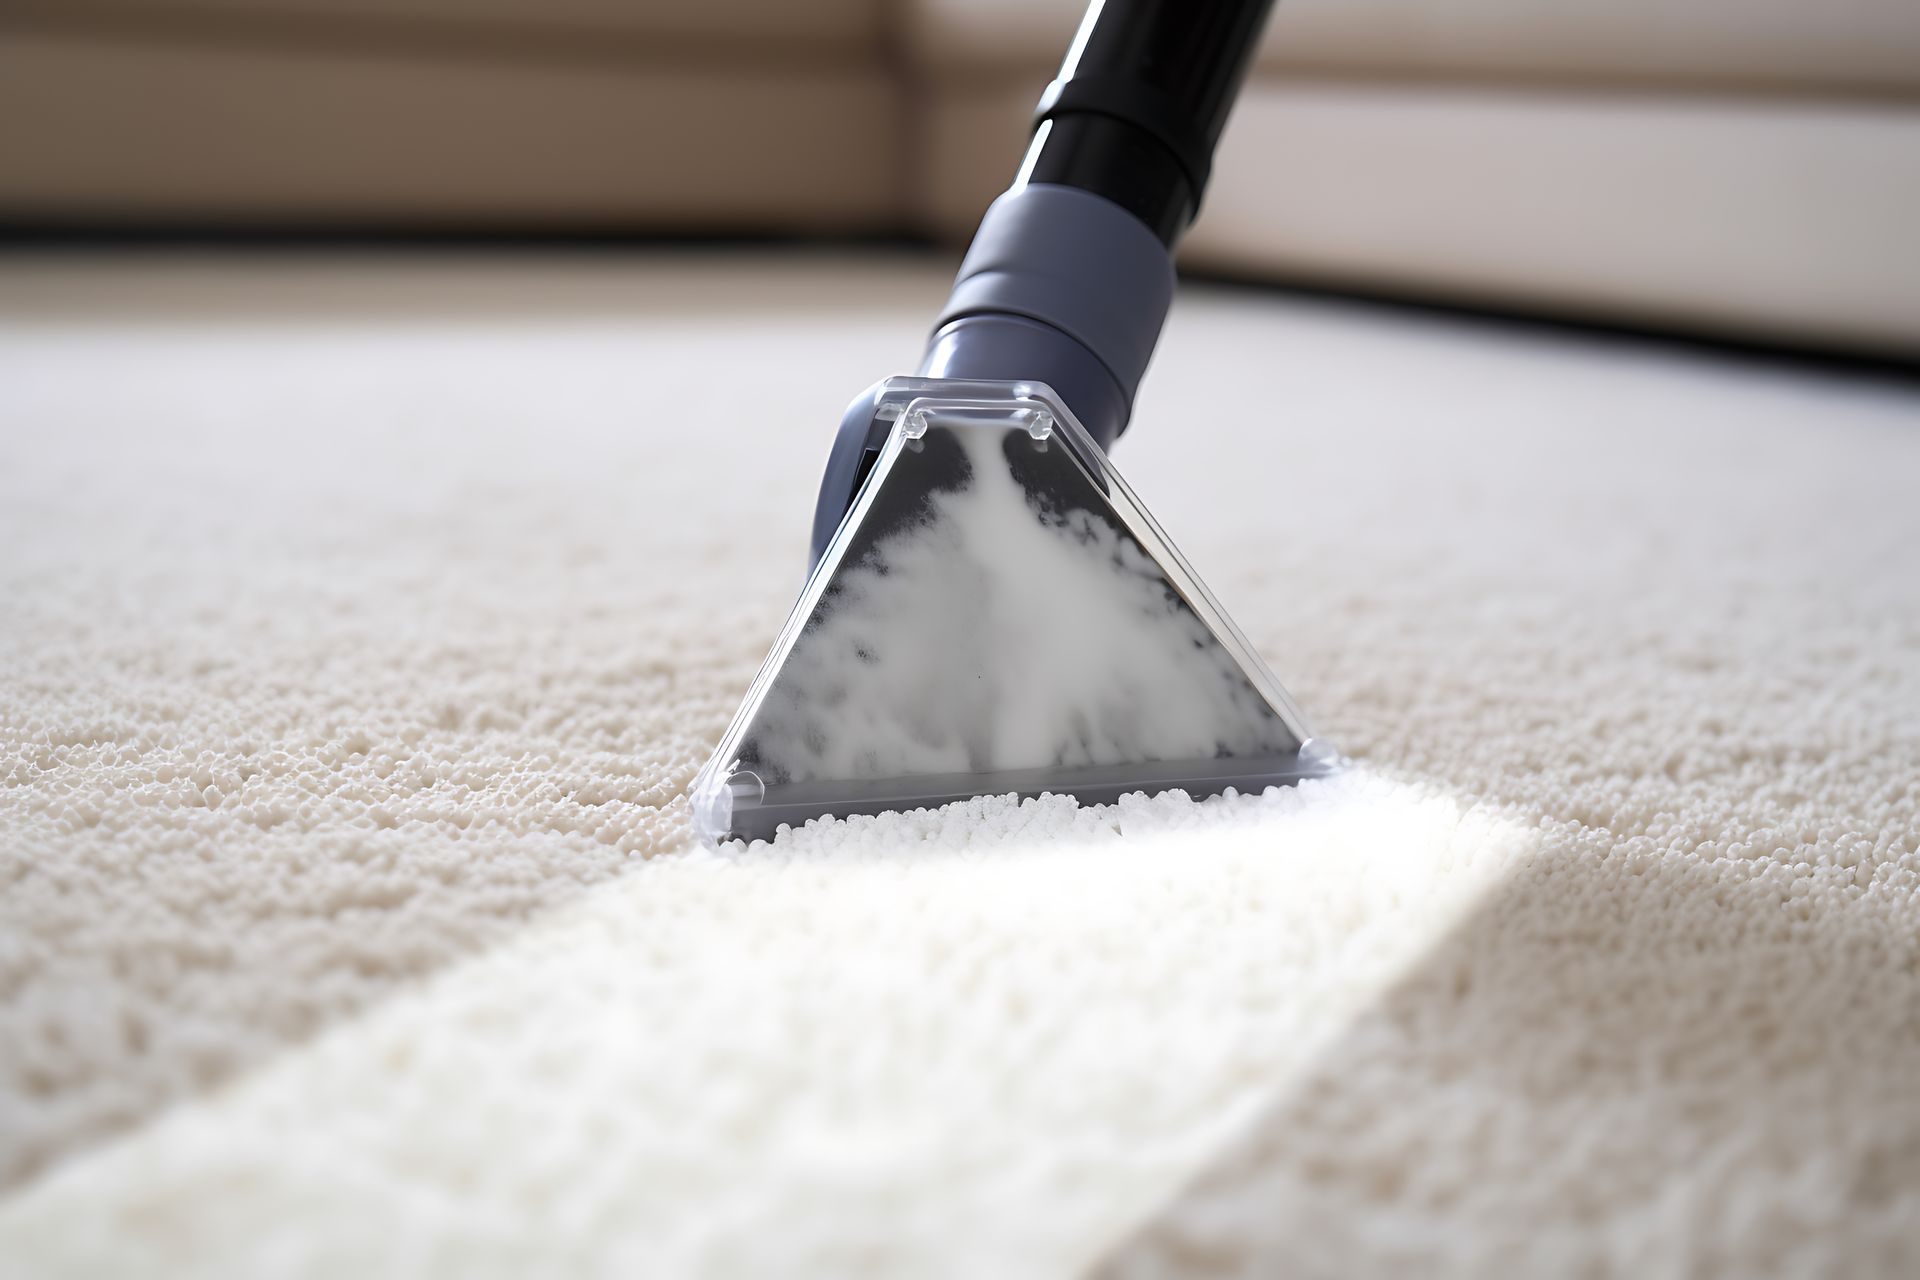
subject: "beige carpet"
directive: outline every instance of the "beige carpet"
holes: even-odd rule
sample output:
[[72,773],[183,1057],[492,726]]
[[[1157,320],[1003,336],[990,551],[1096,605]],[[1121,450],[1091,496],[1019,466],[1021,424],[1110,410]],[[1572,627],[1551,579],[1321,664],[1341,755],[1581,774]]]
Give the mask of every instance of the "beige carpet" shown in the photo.
[[773,849],[693,852],[681,796],[796,590],[816,469],[842,402],[872,378],[910,365],[942,275],[911,262],[762,259],[18,263],[0,275],[0,1258],[21,1275],[750,1274],[1912,1274],[1920,1258],[1920,866],[1920,401],[1909,387],[1661,350],[1219,291],[1184,295],[1119,463],[1312,716],[1363,768],[1289,793],[1210,804],[1004,805],[806,833]]

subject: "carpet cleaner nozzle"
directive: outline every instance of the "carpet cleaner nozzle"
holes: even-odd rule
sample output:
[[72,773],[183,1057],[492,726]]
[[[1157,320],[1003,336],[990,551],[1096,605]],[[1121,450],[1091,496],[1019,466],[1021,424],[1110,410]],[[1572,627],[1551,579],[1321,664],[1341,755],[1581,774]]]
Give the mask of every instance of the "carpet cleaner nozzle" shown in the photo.
[[1311,740],[1288,696],[1106,458],[1124,428],[1174,294],[1173,246],[1196,212],[1218,138],[1272,0],[1094,0],[1059,76],[1043,95],[1020,177],[986,212],[928,344],[918,375],[879,382],[850,405],[830,453],[815,512],[812,575],[738,714],[690,791],[696,824],[707,838],[764,837],[808,819],[930,807],[982,794],[1063,794],[1102,803],[1132,791],[1245,792],[1330,771],[1336,757]]
[[1285,691],[1071,412],[1048,387],[1030,383],[898,378],[883,383],[876,399],[889,431],[856,503],[833,537],[731,726],[691,790],[696,825],[709,839],[765,838],[809,818],[923,809],[982,794],[1060,794],[1099,804],[1133,791],[1253,791],[1330,771],[1334,757],[1314,743]]

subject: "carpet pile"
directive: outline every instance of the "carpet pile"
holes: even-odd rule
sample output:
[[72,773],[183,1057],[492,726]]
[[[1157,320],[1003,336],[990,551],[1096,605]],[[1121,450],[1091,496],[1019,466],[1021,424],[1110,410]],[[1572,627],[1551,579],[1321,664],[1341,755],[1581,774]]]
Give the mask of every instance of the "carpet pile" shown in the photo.
[[1920,396],[1897,382],[1644,344],[1218,289],[1184,292],[1118,463],[1315,723],[1358,762],[1351,774],[1262,797],[972,806],[805,830],[770,847],[694,848],[683,795],[797,591],[818,461],[847,396],[910,362],[945,278],[930,264],[796,257],[11,262],[0,296],[0,1251],[21,1274],[837,1274],[1912,1274],[1920,1258],[1920,573]]

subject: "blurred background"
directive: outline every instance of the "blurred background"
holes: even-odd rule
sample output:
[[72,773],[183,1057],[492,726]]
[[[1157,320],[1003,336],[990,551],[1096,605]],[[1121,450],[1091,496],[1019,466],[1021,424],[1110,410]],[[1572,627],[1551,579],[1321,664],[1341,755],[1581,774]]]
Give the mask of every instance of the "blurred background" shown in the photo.
[[[0,7],[0,223],[25,235],[197,233],[909,237],[960,243],[1014,170],[1030,112],[1081,15],[1079,0],[247,0],[9,0]],[[1185,264],[1203,272],[1882,357],[1920,354],[1920,7],[1907,0],[1562,0],[1282,0],[1229,133]]]

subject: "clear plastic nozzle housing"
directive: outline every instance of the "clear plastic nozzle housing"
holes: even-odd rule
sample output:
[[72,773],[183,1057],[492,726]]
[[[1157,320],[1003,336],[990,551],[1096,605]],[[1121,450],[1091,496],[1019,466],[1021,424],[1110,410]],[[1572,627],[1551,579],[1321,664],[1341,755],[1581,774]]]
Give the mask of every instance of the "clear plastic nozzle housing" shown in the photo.
[[1049,390],[1039,385],[897,378],[884,385],[878,412],[895,424],[859,495],[803,592],[736,717],[691,791],[696,824],[708,839],[761,838],[813,817],[929,807],[981,794],[1054,792],[1103,803],[1131,791],[1257,789],[1331,771],[1334,755],[1314,745],[1287,694],[1104,456]]

